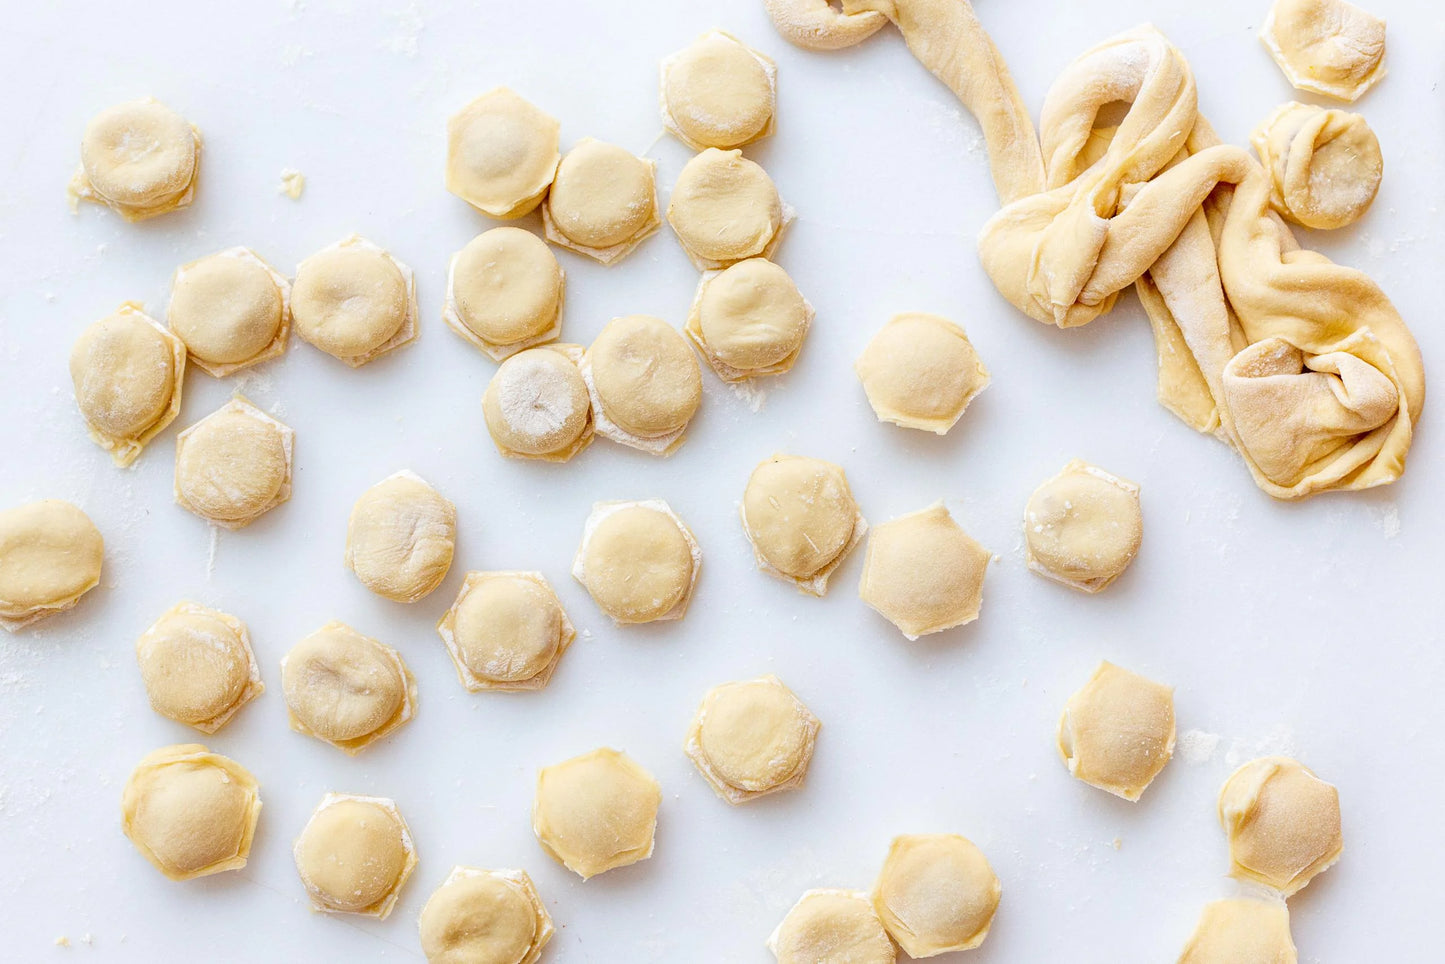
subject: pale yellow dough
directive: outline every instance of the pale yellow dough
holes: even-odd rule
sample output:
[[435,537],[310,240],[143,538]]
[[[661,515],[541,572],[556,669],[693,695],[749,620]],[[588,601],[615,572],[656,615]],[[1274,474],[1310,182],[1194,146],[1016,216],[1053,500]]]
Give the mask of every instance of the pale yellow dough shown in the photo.
[[291,327],[291,286],[288,280],[247,247],[233,247],[178,267],[173,280],[167,318],[171,331],[186,345],[191,362],[217,378],[285,354]]
[[177,112],[152,98],[119,104],[101,112],[88,123],[81,140],[81,162],[68,188],[73,210],[77,199],[105,204],[131,222],[140,221],[190,205],[194,196],[201,146],[200,132]]
[[293,730],[323,740],[352,755],[408,722],[415,713],[416,682],[397,651],[334,620],[300,641],[281,661],[283,690]]
[[574,561],[573,574],[604,613],[619,625],[684,618],[701,566],[701,552],[691,531],[663,500],[595,503],[585,526],[582,542]]
[[1176,732],[1172,689],[1103,660],[1085,685],[1070,697],[1061,716],[1058,733],[1058,750],[1070,773],[1082,781],[1127,800],[1135,802],[1170,760],[1175,746]]
[[837,50],[860,43],[888,23],[888,19],[877,10],[863,10],[849,13],[839,9],[828,0],[764,0],[765,7],[778,33],[794,45],[810,50]]
[[384,920],[391,912],[402,889],[417,864],[416,850],[408,827],[394,801],[381,797],[326,793],[293,845],[293,856],[299,876],[315,910],[330,913],[347,913]]
[[751,474],[739,510],[745,532],[753,548],[760,570],[794,583],[801,591],[817,596],[826,595],[828,579],[868,529],[851,491],[842,467],[819,459],[779,454],[761,463]]
[[149,442],[169,425],[180,411],[186,356],[185,346],[179,339],[141,311],[137,304],[126,303],[111,315],[89,326],[74,343],[69,362],[75,397],[92,439],[111,454],[114,464],[123,467],[131,465]]
[[190,602],[181,602],[167,611],[137,639],[136,656],[150,705],[157,713],[210,735],[225,725],[238,710],[265,691],[246,625],[235,616]]
[[1246,763],[1231,775],[1221,790],[1218,805],[1219,819],[1228,837],[1232,875],[1277,889],[1287,897],[1306,887],[1315,876],[1332,866],[1342,854],[1343,844],[1338,790],[1293,759],[1269,756]]
[[477,236],[451,258],[443,317],[451,329],[499,363],[519,351],[556,340],[560,333],[566,274],[545,242],[530,232],[516,227],[496,227]]
[[895,964],[896,949],[867,894],[863,892],[838,889],[816,889],[805,892],[768,938],[767,945],[779,964]]
[[961,528],[941,502],[922,510],[900,517],[874,527],[868,541],[859,592],[860,598],[892,623],[909,639],[967,624],[977,619],[981,606],[983,582],[991,555]]
[[595,435],[595,420],[590,392],[580,367],[584,352],[576,345],[548,345],[519,352],[503,361],[489,383],[481,403],[488,431],[499,452],[506,457],[565,462],[589,446]]
[[506,87],[498,87],[479,96],[447,121],[448,149],[445,184],[447,189],[483,213],[498,219],[516,219],[535,209],[552,183],[559,161],[559,123]]
[[240,529],[290,498],[294,439],[294,431],[260,410],[239,394],[220,409],[180,433],[177,442],[174,494],[177,504],[219,527]]
[[1335,229],[1351,224],[1367,212],[1377,193],[1383,175],[1383,160],[1378,140],[1362,115],[1293,102],[1279,106],[1251,135],[1251,142],[1272,182],[1270,201],[1272,208],[1293,222],[1317,229]]
[[402,470],[365,491],[354,505],[348,523],[345,564],[370,591],[397,602],[412,603],[426,597],[444,581],[453,559],[457,530],[455,506],[416,474]]
[[990,375],[961,327],[940,317],[921,313],[897,314],[872,338],[854,366],[877,418],[903,427],[946,434],[963,414],[970,402],[989,385]]
[[179,744],[160,748],[143,758],[126,781],[121,802],[123,831],[141,854],[169,879],[180,881],[241,868],[246,866],[261,806],[257,782],[250,772],[235,761],[197,744]]
[[1260,38],[1294,87],[1348,101],[1354,101],[1384,77],[1385,21],[1354,5],[1340,0],[1277,0],[1267,16]]
[[669,203],[667,217],[684,250],[699,270],[720,269],[749,257],[771,258],[790,214],[786,209],[771,178],[759,165],[743,157],[740,150],[723,151],[710,148],[696,155],[685,165],[676,182]]
[[784,270],[766,259],[752,258],[737,263],[720,272],[706,272],[699,284],[684,330],[719,377],[730,382],[787,372],[794,366],[815,313]]
[[84,511],[63,500],[45,500],[0,510],[0,625],[12,632],[37,621],[74,607],[82,596],[99,584],[104,554],[103,537]]
[[685,744],[685,752],[716,793],[730,804],[739,804],[762,796],[803,785],[820,725],[816,717],[777,676],[769,675],[752,680],[726,683],[709,690],[697,710]]
[[291,295],[293,322],[297,335],[315,347],[354,368],[414,341],[418,337],[417,304],[413,271],[389,253],[355,233],[305,259],[297,268]]
[[530,877],[523,870],[487,870],[457,866],[424,905],[419,920],[420,942],[428,964],[535,964],[554,933],[554,926]]
[[1084,592],[1096,593],[1107,587],[1129,566],[1139,549],[1142,538],[1142,517],[1138,485],[1075,458],[1058,475],[1038,486],[1026,505],[1023,524],[1028,569],[1048,578]]
[[452,658],[459,679],[470,692],[485,690],[534,690],[546,687],[559,661],[577,634],[550,584],[541,573],[521,571],[469,572],[455,601],[436,626]]
[[697,152],[710,148],[730,149],[742,147],[773,133],[775,121],[776,67],[773,61],[726,32],[713,29],[684,49],[664,59],[661,65],[661,110],[664,127]]
[[634,155],[619,146],[584,137],[562,158],[542,210],[546,240],[607,265],[622,259],[660,227],[656,186],[656,161]]
[[923,834],[894,837],[872,895],[873,906],[887,931],[913,960],[979,947],[987,938],[1001,895],[1001,884],[984,854],[975,844],[958,834]]
[[653,776],[624,753],[605,747],[543,769],[539,773],[533,812],[533,830],[545,851],[583,879],[649,858],[653,851],[655,827],[662,791]]
[[1235,898],[1210,902],[1205,906],[1194,931],[1176,964],[1297,964],[1297,952],[1290,933],[1288,909],[1283,901],[1248,898]]
[[682,444],[688,424],[700,405],[702,394],[701,370],[687,340],[674,328],[655,316],[632,315],[613,319],[596,338],[581,360],[580,368],[590,394],[597,433],[613,441],[653,454],[670,455]]

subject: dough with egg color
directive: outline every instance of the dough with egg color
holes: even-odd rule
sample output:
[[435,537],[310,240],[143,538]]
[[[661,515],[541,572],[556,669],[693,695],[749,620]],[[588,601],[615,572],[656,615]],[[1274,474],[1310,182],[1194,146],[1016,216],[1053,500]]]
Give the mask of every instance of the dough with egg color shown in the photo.
[[894,837],[872,894],[873,905],[886,930],[913,960],[979,947],[987,938],[1001,895],[1001,884],[984,854],[973,842],[958,834],[917,834]]
[[73,211],[79,199],[106,205],[133,223],[189,206],[194,197],[202,142],[199,130],[177,112],[153,98],[125,102],[103,110],[86,125],[81,142],[81,162],[68,187]]
[[1283,901],[1243,897],[1213,901],[1205,906],[1194,931],[1176,964],[1297,964],[1297,953],[1290,931],[1288,908]]
[[417,683],[398,652],[338,621],[332,621],[299,642],[281,660],[283,690],[293,730],[323,740],[353,756],[409,721],[415,713]]
[[1338,790],[1299,762],[1285,757],[1264,757],[1242,765],[1224,784],[1218,802],[1218,817],[1228,837],[1232,876],[1270,886],[1288,897],[1307,886],[1313,878],[1333,865],[1344,851]]
[[86,593],[99,584],[104,554],[104,541],[98,529],[83,511],[67,501],[51,499],[23,504],[0,511],[0,625],[12,632],[75,606]]
[[174,497],[177,504],[219,527],[240,529],[290,498],[294,439],[294,431],[238,395],[215,412],[181,432],[177,439]]
[[506,225],[486,231],[476,237],[452,257],[448,274],[448,289],[442,317],[452,330],[498,363],[524,349],[555,341],[560,334],[566,275],[548,245],[531,232]]
[[455,506],[421,478],[405,469],[383,480],[365,491],[354,504],[348,523],[345,564],[370,591],[397,602],[411,603],[427,597],[445,579],[453,559],[457,530]]
[[775,127],[776,67],[773,61],[724,31],[711,30],[683,49],[661,61],[661,110],[664,127],[693,150],[741,148],[772,133]]
[[767,944],[779,964],[895,964],[896,949],[865,892],[837,889],[815,889],[806,891],[769,937]]
[[1138,485],[1076,458],[1057,475],[1040,485],[1030,497],[1024,512],[1024,534],[1028,569],[1082,592],[1096,593],[1107,587],[1125,571],[1139,550],[1142,538],[1142,515]]
[[898,314],[874,336],[856,362],[855,369],[878,420],[943,435],[955,425],[973,399],[989,385],[990,375],[961,327],[941,317],[920,313]]
[[701,369],[686,339],[673,327],[653,316],[631,315],[613,319],[596,338],[583,357],[580,367],[591,396],[597,433],[611,440],[652,454],[669,455],[682,444],[688,424],[702,401]]
[[1271,176],[1271,207],[1287,219],[1315,229],[1336,229],[1355,222],[1367,212],[1377,193],[1383,174],[1383,159],[1379,143],[1363,115],[1293,102],[1279,106],[1251,135],[1251,141],[1262,165]]
[[508,88],[499,86],[479,96],[450,118],[447,125],[448,145],[445,188],[491,218],[507,220],[521,217],[535,209],[551,185],[559,162],[559,122]]
[[805,779],[820,726],[819,720],[785,684],[773,674],[755,679],[721,684],[708,692],[697,710],[685,744],[685,752],[717,794],[732,805],[743,803],[761,796],[801,786]]
[[980,612],[984,578],[991,555],[967,534],[940,502],[927,508],[886,522],[871,529],[859,591],[862,600],[894,624],[909,640],[973,622]]
[[173,276],[167,320],[171,330],[185,345],[191,361],[212,376],[220,378],[285,354],[291,327],[291,283],[248,247],[233,247],[182,265]]
[[761,570],[794,583],[801,591],[817,596],[826,595],[829,578],[847,555],[862,539],[868,527],[852,494],[843,467],[817,458],[777,454],[758,465],[750,476],[739,508],[743,526]]
[[743,157],[740,150],[723,151],[710,147],[689,160],[676,180],[666,216],[685,252],[699,270],[721,269],[751,257],[772,258],[789,216],[773,182],[761,166]]
[[110,453],[115,465],[125,467],[133,463],[147,444],[174,420],[180,410],[187,351],[183,343],[132,303],[125,303],[114,313],[87,327],[72,347],[69,366],[77,404],[93,440]]
[[756,377],[785,373],[794,366],[814,316],[813,309],[784,270],[766,259],[753,258],[738,262],[720,272],[706,272],[698,286],[685,330],[717,375],[726,382],[737,382]]
[[1172,757],[1176,739],[1173,689],[1103,660],[1085,685],[1070,697],[1061,716],[1058,733],[1058,750],[1070,773],[1082,781],[1130,801],[1136,801]]
[[533,810],[533,829],[540,844],[552,857],[585,880],[600,873],[635,863],[652,856],[661,789],[651,774],[624,753],[604,747],[540,770]]
[[590,392],[579,366],[584,354],[579,345],[547,345],[520,352],[504,360],[489,383],[481,403],[488,431],[499,452],[506,457],[566,462],[590,445],[595,435],[595,421]]
[[419,921],[421,947],[430,964],[535,964],[554,933],[554,926],[527,872],[513,869],[487,870],[457,865],[423,907]]
[[661,226],[656,188],[656,161],[634,155],[619,146],[584,137],[562,158],[542,210],[546,240],[607,265],[622,259]]
[[534,690],[546,687],[558,662],[577,635],[574,627],[546,578],[540,572],[520,571],[469,572],[455,601],[436,626],[452,658],[459,679],[470,692],[486,690]]
[[265,691],[246,625],[233,615],[185,600],[165,612],[137,639],[136,656],[150,706],[161,715],[210,735],[224,726],[238,710]]
[[1374,86],[1385,75],[1385,21],[1344,0],[1276,0],[1265,20],[1260,37],[1275,61],[1295,88],[1352,102]]
[[305,259],[298,267],[291,295],[292,320],[298,337],[355,369],[416,339],[419,331],[415,284],[412,270],[383,249],[355,233]]
[[685,614],[700,570],[701,553],[693,534],[666,502],[659,500],[596,502],[584,528],[582,543],[574,560],[573,575],[585,587],[600,609],[618,625],[681,619]]
[[418,862],[412,835],[395,802],[388,798],[327,792],[292,846],[297,872],[315,910],[330,913],[347,913],[384,920],[390,914],[402,889]]

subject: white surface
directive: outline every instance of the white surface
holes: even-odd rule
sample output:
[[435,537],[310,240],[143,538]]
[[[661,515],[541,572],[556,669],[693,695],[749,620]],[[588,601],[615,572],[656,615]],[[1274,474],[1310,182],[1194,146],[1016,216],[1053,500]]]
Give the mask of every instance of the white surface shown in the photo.
[[[8,12],[0,153],[0,505],[49,495],[74,499],[92,514],[108,540],[104,582],[74,613],[0,642],[0,899],[7,960],[419,960],[415,915],[455,863],[529,869],[557,922],[552,961],[767,961],[764,938],[805,888],[869,886],[894,833],[958,830],[981,844],[1004,882],[998,922],[974,963],[1172,961],[1205,901],[1230,891],[1213,799],[1231,766],[1261,751],[1291,750],[1342,789],[1347,846],[1343,861],[1290,903],[1303,961],[1426,960],[1437,956],[1437,867],[1442,849],[1441,547],[1439,405],[1426,414],[1404,482],[1382,491],[1279,505],[1256,490],[1237,457],[1156,406],[1151,335],[1134,299],[1082,331],[1047,330],[1003,305],[980,271],[971,238],[996,207],[975,126],[889,30],[852,52],[807,55],[776,37],[756,0],[707,3],[427,3],[383,11],[362,3],[17,5]],[[658,157],[664,197],[689,151],[658,131],[656,63],[711,25],[730,29],[779,61],[778,133],[751,149],[800,213],[778,255],[819,313],[795,373],[770,382],[761,412],[712,378],[686,446],[665,462],[600,440],[567,466],[501,460],[486,437],[478,400],[494,366],[439,321],[448,256],[489,223],[441,188],[444,118],[482,90],[505,82],[561,119],[564,145],[591,134]],[[120,471],[84,436],[65,367],[75,334],[128,298],[161,315],[175,265],[230,244],[250,244],[282,269],[355,230],[416,267],[424,321],[420,342],[356,372],[298,342],[287,358],[237,380],[189,374],[183,414],[130,471]],[[119,831],[119,788],[143,753],[199,736],[150,712],[133,659],[133,639],[182,597],[221,607],[249,622],[269,690],[207,744],[254,769],[266,803],[251,862],[242,872],[174,885],[144,862]],[[820,602],[756,571],[734,507],[753,464],[780,449],[842,462],[872,524],[946,497],[970,532],[997,553],[979,622],[911,645],[855,598],[861,547]],[[1369,0],[1390,22],[1389,77],[1358,105],[1379,135],[1388,164],[1380,199],[1358,227],[1305,241],[1372,273],[1397,302],[1433,364],[1445,346],[1439,320],[1442,13],[1425,0]],[[1292,92],[1254,36],[1267,0],[1097,0],[1032,5],[983,0],[980,10],[1035,111],[1056,72],[1090,44],[1149,19],[1191,57],[1205,114],[1233,142]],[[420,680],[418,718],[356,759],[288,730],[277,665],[294,640],[334,617],[399,647]],[[1059,708],[1102,656],[1177,686],[1179,728],[1219,735],[1214,752],[1182,752],[1136,806],[1069,779],[1053,748]],[[666,791],[654,858],[583,884],[542,853],[528,827],[535,770],[603,743],[623,748],[656,774]],[[545,571],[583,634],[542,693],[467,695],[432,625],[471,568]],[[790,683],[825,723],[806,788],[736,809],[719,801],[681,752],[689,717],[709,685],[773,671]],[[192,209],[137,226],[93,206],[68,215],[63,196],[86,118],[112,102],[151,94],[173,104],[205,132],[201,187]],[[567,571],[592,501],[665,497],[698,534],[706,560],[685,621],[625,630],[608,625]],[[1147,535],[1136,565],[1104,595],[1088,598],[1025,571],[1018,520],[1031,488],[1076,455],[1142,483]],[[298,431],[294,499],[244,531],[215,533],[170,501],[174,434],[221,404],[236,386]],[[422,864],[386,922],[313,915],[294,872],[289,847],[317,801],[330,790],[394,796],[416,835]],[[852,358],[892,312],[933,310],[965,324],[994,380],[946,439],[875,423],[851,370]],[[347,512],[360,491],[402,467],[419,472],[459,505],[458,560],[441,591],[409,608],[369,595],[341,563]],[[610,270],[561,251],[569,277],[564,339],[585,343],[615,314],[645,312],[682,324],[697,276],[666,228]],[[299,203],[276,193],[288,165],[309,179]]]

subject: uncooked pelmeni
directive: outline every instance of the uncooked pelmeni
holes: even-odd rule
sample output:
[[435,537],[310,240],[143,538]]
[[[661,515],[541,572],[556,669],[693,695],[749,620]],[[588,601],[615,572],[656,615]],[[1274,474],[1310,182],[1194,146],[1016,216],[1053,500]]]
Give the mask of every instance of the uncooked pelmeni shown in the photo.
[[1287,897],[1305,887],[1317,875],[1337,862],[1343,849],[1339,796],[1336,788],[1293,759],[1267,756],[1247,763],[1234,772],[1222,787],[1218,803],[1219,819],[1228,837],[1232,875],[1277,889]]
[[1210,902],[1205,907],[1194,930],[1176,964],[1297,964],[1297,953],[1290,931],[1288,908],[1283,901],[1252,898],[1234,898]]
[[118,104],[101,112],[87,124],[81,142],[81,162],[69,186],[73,209],[77,199],[103,203],[133,223],[190,205],[194,196],[201,146],[200,132],[176,111],[150,98]]
[[136,656],[149,703],[157,713],[210,735],[225,725],[239,709],[265,691],[246,625],[235,616],[191,602],[181,602],[167,611],[137,639]]
[[1293,87],[1353,102],[1384,77],[1385,21],[1344,0],[1275,0],[1259,36]]
[[315,347],[354,368],[416,340],[418,333],[416,296],[413,271],[384,250],[355,233],[305,259],[297,268],[291,296],[293,322],[297,335]]
[[497,87],[481,95],[448,120],[448,150],[445,181],[447,189],[483,213],[498,219],[516,219],[535,209],[551,185],[559,162],[559,122],[507,88]]
[[674,328],[657,317],[632,315],[613,319],[594,340],[581,361],[581,371],[590,392],[597,433],[622,444],[654,454],[669,455],[682,444],[688,423],[696,412],[702,397],[701,369],[686,339]]
[[868,529],[851,491],[842,467],[825,461],[802,456],[776,455],[757,466],[748,480],[739,508],[745,532],[753,548],[760,569],[794,583],[802,591],[818,596],[826,595],[828,579]]
[[1379,142],[1362,115],[1293,102],[1279,106],[1251,135],[1251,143],[1272,180],[1270,205],[1286,218],[1310,228],[1333,229],[1353,223],[1367,212],[1377,193],[1383,175],[1383,160]]
[[646,859],[652,855],[661,790],[653,776],[624,753],[604,747],[541,770],[538,777],[532,817],[534,832],[540,844],[551,856],[583,879]]
[[868,541],[859,591],[860,598],[900,629],[909,640],[975,621],[980,611],[983,585],[990,554],[961,528],[941,502],[922,510],[897,518],[873,528]]
[[542,210],[547,240],[607,265],[620,260],[660,227],[656,187],[656,161],[634,155],[619,146],[584,137],[562,158]]
[[685,752],[717,794],[729,803],[738,804],[762,796],[803,785],[820,725],[816,717],[777,676],[769,675],[757,679],[721,684],[708,692],[697,710],[685,744]]
[[837,50],[860,43],[887,24],[889,20],[877,10],[863,10],[847,13],[835,6],[828,0],[764,0],[765,7],[778,33],[794,45],[810,50]]
[[39,620],[74,607],[85,594],[99,584],[105,547],[100,532],[83,510],[64,500],[41,500],[0,511],[0,625],[12,632]]
[[1086,783],[1130,801],[1136,801],[1171,758],[1175,746],[1176,730],[1172,689],[1103,660],[1087,683],[1070,697],[1061,716],[1058,732],[1058,750],[1070,773]]
[[457,866],[424,905],[419,918],[420,944],[429,964],[535,964],[554,933],[554,925],[526,871],[509,869],[491,870]]
[[990,376],[963,329],[942,317],[918,312],[897,315],[872,338],[854,365],[869,402],[879,420],[903,427],[946,434],[963,414],[970,402],[989,385]]
[[418,862],[410,831],[394,801],[383,797],[326,793],[293,845],[293,856],[299,876],[315,910],[385,919],[393,908],[401,890]]
[[577,634],[550,584],[541,573],[524,571],[469,572],[455,601],[436,626],[452,658],[459,679],[470,692],[485,690],[533,690],[545,687],[561,657]]
[[595,503],[585,526],[582,542],[574,561],[573,574],[605,614],[620,625],[680,619],[685,615],[700,569],[701,552],[691,531],[663,500]]
[[257,782],[250,772],[235,761],[197,744],[179,744],[160,748],[142,759],[125,783],[121,802],[123,831],[141,854],[169,879],[180,881],[241,868],[246,866],[261,806]]
[[281,660],[283,690],[293,730],[329,742],[352,756],[409,721],[415,713],[416,685],[413,676],[397,651],[334,620],[300,641]]
[[168,426],[180,411],[186,354],[183,342],[141,311],[138,305],[126,303],[111,315],[87,327],[73,345],[69,363],[75,397],[92,439],[109,452],[116,466],[129,466],[141,453],[147,443]]
[[773,61],[726,32],[713,29],[684,49],[664,59],[661,65],[661,110],[664,127],[694,150],[739,148],[774,132],[776,85],[776,67]]
[[291,326],[291,286],[288,280],[247,247],[233,247],[178,267],[173,279],[167,321],[172,332],[185,344],[192,362],[213,376],[221,377],[279,356],[285,353]]
[[711,147],[693,157],[677,177],[666,216],[686,253],[699,270],[720,269],[749,257],[771,258],[790,214],[785,207],[771,178],[759,165],[743,157],[740,150],[722,151]]
[[174,494],[176,503],[208,521],[224,528],[239,529],[290,498],[294,431],[238,395],[220,409],[180,433],[177,442]]
[[1023,524],[1028,569],[1083,592],[1096,593],[1107,587],[1129,566],[1139,549],[1142,537],[1142,517],[1138,485],[1075,458],[1056,476],[1038,486],[1026,505]]
[[895,964],[896,949],[865,892],[839,889],[815,889],[805,892],[768,938],[767,945],[779,964]]
[[737,263],[720,272],[705,272],[696,292],[685,330],[721,379],[732,382],[790,371],[797,359],[815,312],[783,269],[764,258],[751,258]]
[[358,498],[349,517],[344,563],[370,591],[397,602],[414,603],[431,593],[444,580],[453,559],[457,530],[455,506],[416,474],[403,470],[375,484]]
[[978,947],[986,940],[1001,896],[1001,884],[984,854],[973,842],[957,834],[919,834],[894,837],[871,897],[876,911],[890,936],[915,960]]
[[506,359],[493,376],[481,400],[487,429],[500,454],[510,457],[565,462],[587,447],[595,436],[595,422],[589,388],[579,367],[584,351],[576,345],[549,345],[525,350]]
[[443,317],[450,328],[497,362],[519,351],[555,340],[560,335],[565,286],[565,273],[547,244],[533,233],[516,227],[496,227],[477,236],[451,258]]

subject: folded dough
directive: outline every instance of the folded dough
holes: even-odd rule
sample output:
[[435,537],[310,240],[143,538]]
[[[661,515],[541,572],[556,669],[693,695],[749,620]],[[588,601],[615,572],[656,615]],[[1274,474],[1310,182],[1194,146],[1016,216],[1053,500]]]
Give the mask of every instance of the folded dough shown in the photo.
[[815,889],[805,892],[768,938],[767,945],[780,964],[895,964],[896,950],[866,892],[838,889]]
[[691,307],[685,331],[720,378],[731,383],[792,370],[814,316],[814,310],[781,267],[760,257],[738,262],[719,272],[704,272]]
[[417,475],[405,469],[375,484],[358,498],[349,517],[344,563],[370,591],[397,602],[413,603],[427,596],[444,580],[452,562],[457,532],[455,506]]
[[532,818],[534,833],[545,852],[584,879],[646,859],[652,855],[657,815],[662,792],[654,777],[624,753],[604,747],[541,770],[538,777]]
[[769,675],[757,679],[722,684],[707,692],[697,711],[683,749],[719,797],[734,805],[773,793],[803,785],[821,723],[779,678]]
[[558,662],[577,634],[550,584],[540,572],[469,572],[457,598],[436,626],[449,651],[461,683],[471,692],[486,690],[536,690],[546,686]]
[[913,960],[980,947],[987,937],[1001,896],[1001,884],[984,854],[974,843],[957,834],[919,834],[894,837],[871,898],[876,912],[890,935]]
[[750,477],[739,508],[744,529],[761,570],[794,583],[802,591],[819,597],[826,595],[828,579],[868,529],[850,489],[843,468],[819,459],[778,454],[758,465]]
[[502,363],[488,385],[482,403],[487,428],[500,454],[510,457],[565,462],[587,447],[594,437],[595,421],[589,388],[579,367],[583,357],[582,348],[574,345],[547,345],[513,354]]
[[1384,77],[1385,21],[1343,0],[1275,0],[1259,36],[1293,87],[1353,102]]
[[172,332],[184,343],[191,361],[214,377],[222,377],[285,353],[291,326],[291,286],[288,280],[247,247],[232,247],[178,267],[173,278],[167,320]]
[[1383,161],[1378,140],[1362,115],[1293,102],[1279,106],[1251,135],[1251,142],[1271,181],[1270,207],[1287,219],[1311,228],[1330,229],[1347,226],[1364,215],[1375,198],[1383,173]]
[[211,735],[225,725],[239,709],[265,691],[246,625],[235,616],[190,602],[181,602],[166,612],[139,637],[136,646],[136,657],[150,704],[157,713]]
[[713,29],[684,49],[664,59],[661,65],[661,105],[663,126],[694,150],[740,148],[774,132],[776,77],[775,62],[724,31]]
[[594,340],[580,362],[580,370],[589,390],[597,433],[609,439],[652,454],[670,455],[682,444],[688,424],[702,401],[701,369],[686,339],[674,328],[657,317],[632,315],[613,319]]
[[963,414],[971,401],[990,384],[990,375],[961,327],[941,317],[922,313],[896,314],[869,342],[854,367],[877,419],[903,427],[946,434]]
[[701,552],[691,531],[663,500],[648,500],[632,502],[596,502],[585,525],[582,543],[574,560],[573,574],[605,614],[619,625],[681,619],[685,614],[700,570]]
[[1083,592],[1097,593],[1112,583],[1129,565],[1137,553],[1142,539],[1142,519],[1138,485],[1075,458],[1056,476],[1038,486],[1026,505],[1023,524],[1028,569]]
[[220,409],[181,432],[177,439],[174,495],[176,503],[215,525],[238,530],[290,498],[294,431],[260,410],[239,394]]
[[413,271],[388,252],[355,233],[305,259],[298,267],[290,298],[295,332],[305,341],[354,368],[414,341],[418,335],[416,292]]
[[201,145],[200,131],[174,110],[152,98],[118,104],[101,112],[87,124],[81,142],[81,162],[68,188],[73,211],[79,199],[104,204],[133,223],[188,206],[194,197]]
[[725,151],[709,148],[694,156],[680,172],[669,202],[667,218],[685,252],[699,270],[720,269],[751,257],[771,258],[791,213],[784,205],[771,178],[758,164],[743,157],[740,150]]
[[1332,866],[1340,857],[1343,847],[1338,790],[1293,759],[1269,756],[1251,761],[1234,772],[1224,784],[1218,802],[1219,819],[1228,837],[1232,875],[1277,889],[1286,897],[1304,888],[1315,876]]
[[293,845],[293,856],[299,876],[315,910],[330,913],[349,913],[384,920],[391,912],[402,889],[417,864],[416,850],[408,827],[394,801],[381,797],[326,793]]
[[859,591],[860,598],[892,623],[910,640],[972,622],[978,617],[981,605],[982,587],[991,555],[962,529],[941,502],[927,508],[886,522],[871,529]]
[[518,218],[533,211],[551,186],[560,158],[558,150],[560,125],[556,120],[504,86],[483,93],[450,118],[447,125],[448,149],[445,184],[448,190],[490,217],[507,220]]
[[1061,716],[1058,731],[1058,750],[1070,773],[1082,781],[1134,803],[1170,760],[1175,746],[1176,732],[1172,689],[1103,660],[1087,683],[1070,697]]
[[427,901],[419,917],[420,943],[429,964],[535,964],[554,933],[554,926],[529,876],[523,870],[487,870],[457,866]]
[[114,313],[86,328],[73,346],[69,364],[76,400],[93,441],[110,452],[115,465],[123,467],[131,465],[150,441],[173,421],[180,409],[187,351],[182,341],[144,313],[136,303],[125,303]]
[[451,329],[499,363],[520,350],[553,341],[560,335],[566,275],[548,245],[529,231],[512,227],[496,227],[477,236],[451,258],[443,317]]
[[0,511],[0,625],[12,632],[39,620],[74,607],[85,594],[99,584],[104,554],[103,537],[88,516],[79,508],[62,500],[40,500]]
[[282,684],[293,730],[328,742],[352,756],[411,720],[416,710],[416,680],[397,651],[334,620],[300,641],[281,659]]
[[542,211],[547,240],[608,265],[626,256],[660,227],[656,186],[656,161],[634,155],[620,147],[590,138],[583,138],[561,159]]
[[1176,964],[1297,964],[1297,954],[1290,932],[1288,911],[1284,901],[1248,898],[1217,900],[1206,905],[1192,935]]

